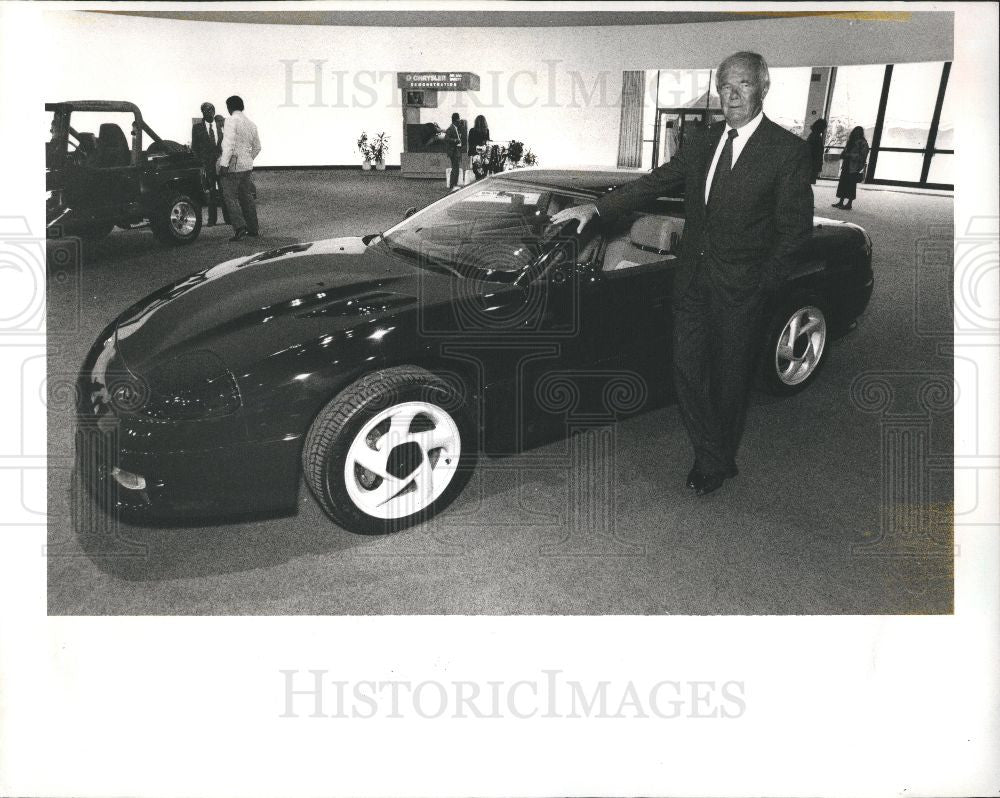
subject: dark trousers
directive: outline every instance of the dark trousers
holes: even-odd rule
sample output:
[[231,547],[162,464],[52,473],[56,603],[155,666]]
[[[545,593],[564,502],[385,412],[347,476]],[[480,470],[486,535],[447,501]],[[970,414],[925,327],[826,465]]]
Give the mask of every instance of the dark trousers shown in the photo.
[[457,150],[449,153],[451,168],[449,187],[455,187],[458,183],[458,177],[460,169],[461,157],[461,152]]
[[259,230],[251,171],[228,173],[221,175],[221,180],[225,204],[229,217],[229,223],[233,226],[234,231],[245,230],[252,234],[257,234]]
[[745,301],[730,305],[712,286],[708,273],[708,266],[703,261],[688,287],[674,298],[673,362],[675,387],[682,419],[694,449],[696,466],[705,474],[722,474],[735,467],[735,458],[742,433],[755,359],[760,349],[762,292],[757,292]]
[[207,181],[209,186],[207,202],[206,206],[207,210],[207,222],[210,224],[216,224],[218,219],[218,208],[222,206],[224,219],[228,224],[228,211],[225,206],[219,181],[219,177],[215,171],[214,163],[205,167]]

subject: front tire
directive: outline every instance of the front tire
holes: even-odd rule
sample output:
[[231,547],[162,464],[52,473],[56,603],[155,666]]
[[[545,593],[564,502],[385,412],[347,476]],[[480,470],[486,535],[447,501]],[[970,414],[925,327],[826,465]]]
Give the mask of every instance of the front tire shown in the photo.
[[782,396],[794,395],[811,385],[827,357],[827,348],[829,341],[828,319],[819,300],[813,296],[805,296],[782,303],[771,319],[767,329],[759,376],[761,388],[772,394]]
[[157,206],[150,218],[150,226],[157,239],[163,243],[171,245],[180,245],[192,243],[199,236],[202,225],[201,206],[187,194],[176,192],[167,194]]
[[303,450],[303,470],[307,484],[329,517],[345,529],[365,535],[393,532],[429,519],[447,507],[463,490],[474,470],[476,458],[476,437],[472,416],[460,392],[447,382],[422,368],[407,366],[381,370],[361,378],[328,403],[316,418],[306,438]]

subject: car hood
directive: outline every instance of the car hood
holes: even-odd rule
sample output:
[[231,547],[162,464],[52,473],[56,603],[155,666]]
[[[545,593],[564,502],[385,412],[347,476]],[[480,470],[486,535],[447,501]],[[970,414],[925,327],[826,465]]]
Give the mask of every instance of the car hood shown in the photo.
[[228,261],[169,285],[129,308],[117,320],[116,347],[130,370],[142,370],[146,364],[192,349],[210,349],[230,364],[268,355],[286,346],[415,306],[420,295],[426,300],[431,295],[448,296],[452,278],[422,268],[389,253],[384,246],[366,247],[360,238],[350,237],[291,245],[245,258]]

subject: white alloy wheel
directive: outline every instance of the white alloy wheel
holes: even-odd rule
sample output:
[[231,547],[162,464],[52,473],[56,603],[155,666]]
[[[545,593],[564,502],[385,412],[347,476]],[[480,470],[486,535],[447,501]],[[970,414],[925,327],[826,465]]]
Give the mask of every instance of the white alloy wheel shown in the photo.
[[388,520],[402,519],[424,510],[440,497],[454,478],[461,456],[461,437],[458,426],[450,414],[436,405],[420,401],[409,401],[394,405],[378,413],[367,421],[351,442],[345,459],[343,476],[347,493],[358,509],[376,518]]
[[794,311],[779,335],[774,353],[774,364],[778,379],[786,386],[796,386],[802,384],[816,371],[824,352],[827,339],[827,325],[825,317],[821,309],[812,305],[806,305]]

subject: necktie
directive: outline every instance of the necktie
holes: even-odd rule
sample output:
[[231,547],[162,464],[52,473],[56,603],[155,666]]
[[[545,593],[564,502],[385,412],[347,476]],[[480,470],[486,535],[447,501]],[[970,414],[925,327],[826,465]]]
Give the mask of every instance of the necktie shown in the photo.
[[737,129],[730,129],[728,133],[728,138],[723,148],[713,176],[711,187],[709,193],[709,202],[715,196],[720,185],[728,179],[732,165],[733,141],[738,135]]
[[210,138],[213,145],[213,147],[216,143],[216,137],[213,123],[208,125]]

